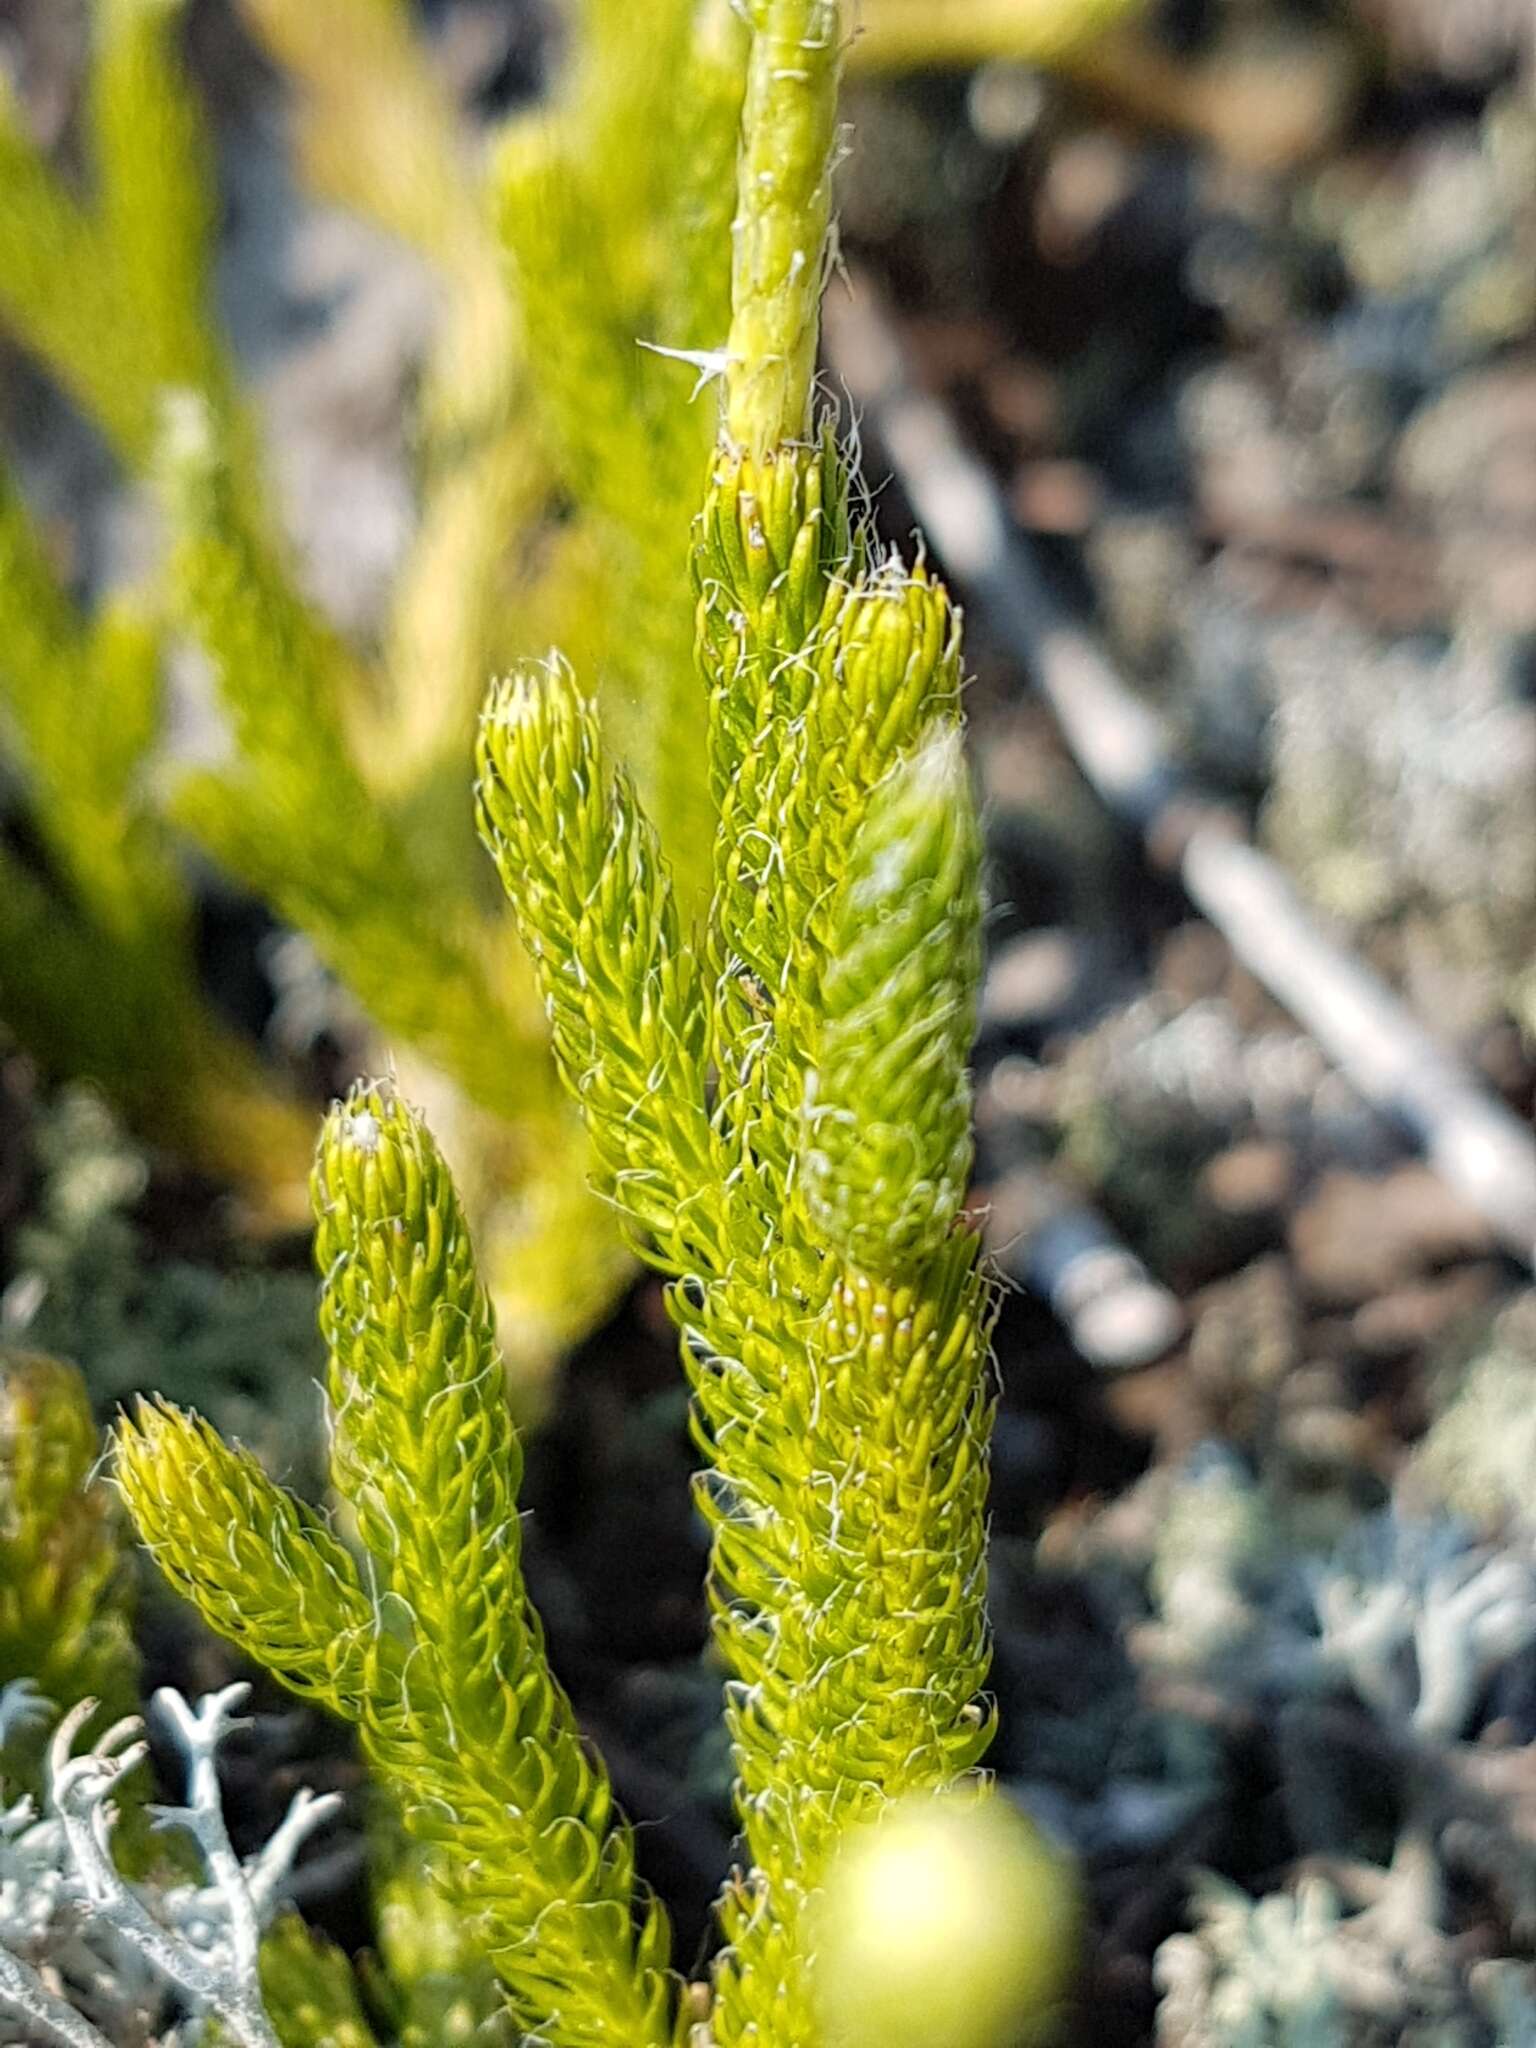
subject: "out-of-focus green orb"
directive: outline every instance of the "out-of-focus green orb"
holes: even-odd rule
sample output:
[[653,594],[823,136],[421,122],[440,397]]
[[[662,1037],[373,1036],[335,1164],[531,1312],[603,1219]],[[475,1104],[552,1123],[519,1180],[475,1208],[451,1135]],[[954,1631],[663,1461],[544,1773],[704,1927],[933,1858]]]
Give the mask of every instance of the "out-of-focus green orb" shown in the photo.
[[1076,1967],[1080,1916],[1078,1887],[1071,1861],[995,1790],[970,1790],[905,1798],[877,1822],[852,1830],[836,1855],[816,1912],[816,1992],[830,2048],[1010,2048],[1030,2040],[1070,1982]]

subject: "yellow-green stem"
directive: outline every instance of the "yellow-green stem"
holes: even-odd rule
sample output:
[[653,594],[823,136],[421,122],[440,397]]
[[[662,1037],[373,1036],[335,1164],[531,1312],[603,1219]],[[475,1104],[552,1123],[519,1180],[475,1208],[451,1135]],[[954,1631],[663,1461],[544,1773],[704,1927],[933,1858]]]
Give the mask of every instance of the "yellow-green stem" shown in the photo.
[[724,427],[731,442],[757,457],[809,433],[824,266],[830,220],[830,186],[842,44],[842,18],[838,0],[753,0],[753,43],[749,64],[734,236],[733,301]]

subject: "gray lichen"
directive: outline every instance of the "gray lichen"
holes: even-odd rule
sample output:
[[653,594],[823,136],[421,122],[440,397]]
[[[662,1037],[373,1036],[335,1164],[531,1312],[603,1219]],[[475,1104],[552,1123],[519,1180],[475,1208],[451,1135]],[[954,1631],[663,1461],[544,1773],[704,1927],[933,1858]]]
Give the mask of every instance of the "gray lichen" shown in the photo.
[[1506,1002],[1536,1020],[1530,971],[1536,928],[1530,877],[1536,870],[1536,707],[1518,698],[1498,645],[1481,635],[1463,635],[1442,653],[1419,642],[1382,646],[1342,624],[1305,622],[1272,636],[1267,649],[1275,706],[1271,728],[1272,789],[1263,819],[1266,835],[1315,903],[1365,937],[1390,925],[1405,981],[1422,1009],[1452,1031],[1480,1024]]
[[289,1272],[252,1259],[243,1265],[156,1255],[135,1211],[149,1184],[149,1165],[94,1090],[71,1087],[60,1092],[38,1118],[34,1142],[42,1182],[33,1214],[14,1234],[11,1270],[0,1293],[0,1341],[22,1342],[79,1363],[99,1417],[135,1392],[154,1387],[195,1406],[262,1452],[290,1481],[306,1491],[319,1485],[319,1401],[313,1387],[323,1364],[315,1333],[313,1284],[306,1266]]
[[[46,1803],[40,1815],[26,1798],[0,1811],[0,2004],[20,2019],[25,2039],[78,2048],[185,2048],[213,2013],[240,2048],[279,2048],[261,1996],[259,1941],[279,1906],[297,1851],[341,1802],[300,1791],[268,1843],[253,1857],[236,1857],[224,1822],[216,1768],[217,1751],[249,1689],[237,1684],[190,1707],[178,1692],[163,1688],[154,1702],[187,1761],[187,1804],[158,1810],[159,1823],[190,1834],[205,1872],[201,1882],[136,1885],[121,1876],[111,1854],[118,1787],[147,1757],[142,1724],[135,1716],[116,1722],[79,1754],[74,1743],[96,1708],[86,1700],[59,1719],[50,1746]],[[25,1685],[0,1692],[0,1720],[52,1711]]]
[[1419,1448],[1412,1465],[1416,1482],[1457,1512],[1485,1526],[1536,1529],[1536,1293],[1526,1293],[1504,1311]]

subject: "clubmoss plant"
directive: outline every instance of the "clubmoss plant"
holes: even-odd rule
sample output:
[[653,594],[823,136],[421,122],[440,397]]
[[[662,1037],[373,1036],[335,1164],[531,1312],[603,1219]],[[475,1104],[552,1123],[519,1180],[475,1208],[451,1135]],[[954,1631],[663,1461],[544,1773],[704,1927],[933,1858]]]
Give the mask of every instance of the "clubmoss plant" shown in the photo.
[[[273,1923],[262,1941],[259,1959],[260,1993],[283,2048],[376,2048],[376,2037],[364,2010],[352,1967],[344,1951],[309,1927],[296,1913],[287,1913]],[[216,2023],[205,2030],[205,2048],[214,2048],[225,2036]]]
[[475,1272],[466,1224],[441,1157],[421,1121],[386,1089],[360,1089],[328,1119],[314,1175],[336,1487],[353,1511],[364,1551],[361,1561],[253,1461],[183,1411],[149,1404],[119,1431],[119,1478],[141,1533],[169,1577],[212,1622],[290,1685],[357,1723],[365,1752],[395,1794],[413,1834],[441,1849],[441,1876],[524,2021],[560,2043],[656,2043],[667,2038],[666,1922],[655,1905],[637,1899],[630,1834],[613,1820],[607,1776],[582,1748],[568,1701],[553,1680],[522,1583],[516,1493],[522,1458],[505,1399],[487,1299]]
[[236,1179],[256,1206],[284,1215],[302,1182],[308,1120],[263,1071],[255,1052],[216,1017],[200,989],[194,953],[194,906],[171,837],[152,800],[148,765],[161,718],[161,634],[153,613],[127,599],[114,600],[87,623],[72,605],[22,497],[0,467],[0,750],[20,774],[38,845],[30,860],[16,843],[0,843],[0,1015],[56,1072],[100,1077],[139,1128],[206,1170]]
[[216,209],[207,138],[178,61],[176,39],[185,0],[97,0],[92,10],[93,58],[87,114],[93,192],[79,199],[27,133],[23,110],[8,86],[0,94],[0,190],[5,191],[4,268],[0,304],[7,325],[54,375],[130,467],[142,465],[154,447],[160,391],[168,383],[202,389],[222,405],[232,405],[233,378],[208,316],[206,281]]
[[[81,615],[18,488],[0,464],[0,750],[19,783],[41,858],[28,861],[10,844],[0,851],[0,1002],[5,1021],[55,1073],[99,1079],[141,1129],[206,1169],[238,1179],[281,1218],[302,1183],[306,1121],[201,997],[194,954],[193,906],[173,840],[153,800],[151,767],[162,718],[162,623],[156,603],[114,596],[93,619]],[[93,191],[79,198],[28,134],[17,98],[0,78],[0,318],[49,370],[129,470],[145,466],[154,446],[163,383],[199,388],[247,467],[250,449],[228,366],[205,308],[215,202],[207,142],[175,54],[178,0],[98,0],[86,130]]]
[[[38,1353],[0,1350],[0,1686],[30,1685],[39,1697],[66,1709],[88,1697],[103,1701],[114,1717],[138,1705],[138,1660],[131,1628],[133,1575],[119,1508],[107,1486],[92,1478],[100,1444],[83,1381],[71,1366]],[[48,1717],[14,1714],[0,1737],[0,1776],[12,1795],[40,1796]]]
[[486,1956],[457,1914],[446,1888],[432,1877],[436,1852],[404,1835],[394,1805],[381,1794],[371,1842],[372,1887],[378,1967],[367,1970],[367,1984],[374,2006],[389,2017],[391,2034],[401,2048],[437,2048],[440,2044],[475,2041],[482,2048],[516,2048],[519,2037]]
[[748,35],[735,0],[661,0],[646,9],[589,0],[581,59],[542,115],[505,133],[491,173],[502,237],[516,279],[536,378],[537,409],[602,580],[585,609],[607,620],[589,655],[601,686],[605,724],[658,821],[684,903],[697,909],[707,886],[711,809],[697,743],[697,682],[688,609],[655,600],[685,579],[691,528],[712,433],[712,409],[693,400],[720,359],[730,317],[729,230]]
[[[731,170],[751,24],[737,0],[585,0],[547,103],[513,119],[477,165],[401,0],[241,0],[240,13],[292,82],[296,157],[310,182],[421,253],[440,286],[441,316],[412,426],[418,529],[369,650],[346,645],[307,598],[284,546],[249,405],[211,307],[218,201],[210,136],[180,54],[185,0],[93,0],[82,179],[58,168],[28,131],[25,107],[0,85],[0,319],[90,420],[129,475],[160,475],[172,541],[167,574],[125,604],[82,615],[13,487],[0,504],[0,738],[42,865],[0,847],[0,1006],[9,1027],[60,1076],[99,1081],[147,1136],[245,1188],[282,1221],[301,1181],[308,1134],[274,1075],[210,1010],[200,989],[181,843],[188,839],[309,937],[429,1101],[477,1222],[516,1365],[531,1380],[611,1302],[625,1275],[561,1113],[528,981],[483,902],[460,766],[486,672],[554,639],[592,676],[612,747],[636,775],[690,918],[707,897],[713,810],[696,735],[696,683],[687,610],[656,599],[684,573],[712,414],[689,390],[731,360],[731,436],[754,461],[806,420],[774,422],[775,386],[806,404],[828,199],[829,105],[799,75],[795,24],[785,29],[776,121],[752,121],[760,206],[741,214],[734,327],[729,285]],[[192,639],[205,651],[232,736],[230,759],[190,777],[164,773],[160,680],[168,644]],[[887,32],[876,8],[858,49]]]
[[[212,305],[213,150],[179,52],[180,0],[95,0],[85,196],[49,161],[8,99],[0,111],[0,316],[98,428],[127,472],[157,478],[170,547],[146,593],[131,690],[116,616],[98,632],[54,574],[17,490],[0,507],[0,738],[48,857],[46,874],[3,852],[0,999],[8,1023],[57,1072],[99,1080],[147,1133],[220,1173],[291,1190],[308,1144],[256,1058],[205,1012],[178,845],[188,839],[309,937],[433,1107],[483,1235],[510,1356],[530,1398],[558,1351],[602,1315],[631,1270],[588,1186],[579,1128],[557,1090],[533,984],[486,889],[462,768],[487,672],[577,621],[627,720],[625,744],[681,858],[708,842],[706,779],[689,728],[694,680],[687,610],[652,597],[682,578],[710,423],[669,349],[721,345],[728,316],[722,250],[746,42],[731,5],[586,6],[547,107],[515,119],[482,170],[400,0],[353,0],[319,11],[290,0],[243,0],[242,13],[293,81],[298,160],[323,194],[361,211],[427,258],[442,292],[412,435],[419,525],[372,648],[353,646],[305,595]],[[159,681],[168,638],[200,647],[229,730],[225,759],[165,773]],[[99,773],[80,774],[81,736],[104,756]],[[83,999],[104,980],[115,1000]]]
[[465,1212],[426,1123],[390,1085],[361,1086],[328,1117],[314,1173],[334,1488],[352,1514],[357,1550],[190,1413],[148,1402],[118,1431],[118,1479],[143,1536],[174,1585],[289,1686],[347,1716],[524,2028],[560,2048],[644,2048],[688,2029],[715,2048],[816,2048],[816,1903],[842,1834],[907,1797],[941,1794],[976,1771],[991,1735],[984,1603],[990,1293],[963,1207],[970,1165],[968,1059],[980,962],[980,845],[961,746],[959,625],[927,568],[886,557],[852,515],[850,464],[812,397],[844,24],[832,0],[753,0],[721,423],[693,541],[694,622],[714,821],[706,908],[692,916],[628,766],[607,759],[596,710],[562,657],[518,665],[492,689],[479,730],[478,817],[543,994],[559,1076],[585,1121],[597,1188],[638,1252],[668,1276],[704,1463],[696,1497],[713,1539],[709,1583],[745,1853],[719,1904],[724,1945],[709,1986],[674,2000],[665,1917],[636,1878],[633,1842],[549,1666],[521,1576],[517,1489],[521,1463]]

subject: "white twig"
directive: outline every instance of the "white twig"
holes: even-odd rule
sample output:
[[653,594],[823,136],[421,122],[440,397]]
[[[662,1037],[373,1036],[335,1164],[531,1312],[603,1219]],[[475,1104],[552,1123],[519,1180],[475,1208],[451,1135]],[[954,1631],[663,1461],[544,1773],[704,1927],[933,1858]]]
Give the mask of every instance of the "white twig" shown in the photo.
[[45,1984],[38,1973],[22,1960],[0,1946],[0,1999],[22,2014],[30,2029],[48,2043],[62,2043],[64,2048],[114,2048],[109,2040]]
[[1419,1683],[1412,1723],[1417,1733],[1431,1741],[1451,1741],[1463,1734],[1479,1694],[1492,1671],[1524,1648],[1536,1634],[1536,1591],[1529,1566],[1514,1556],[1500,1553],[1482,1562],[1469,1574],[1445,1571],[1431,1578],[1413,1629]]
[[54,1711],[53,1705],[41,1693],[33,1680],[24,1677],[10,1682],[0,1689],[0,1747],[9,1741],[12,1736],[49,1719]]
[[257,1919],[265,1925],[302,1844],[344,1805],[340,1794],[332,1793],[317,1795],[305,1788],[298,1789],[283,1820],[264,1847],[245,1866],[246,1883]]
[[228,1922],[233,1973],[238,1984],[256,1990],[260,1927],[245,1873],[230,1843],[223,1813],[215,1759],[218,1746],[227,1732],[249,1724],[236,1719],[235,1710],[248,1699],[250,1687],[242,1681],[203,1698],[194,1711],[176,1690],[161,1687],[153,1702],[182,1745],[188,1760],[188,1805],[155,1809],[159,1824],[183,1826],[193,1835],[214,1885],[224,1901]]
[[1387,1722],[1433,1744],[1460,1740],[1490,1675],[1536,1637],[1536,1570],[1526,1552],[1474,1547],[1465,1530],[1446,1518],[1422,1524],[1389,1512],[1369,1526],[1358,1554],[1312,1572],[1311,1592],[1321,1631],[1319,1654],[1324,1665],[1344,1674],[1360,1698]]

